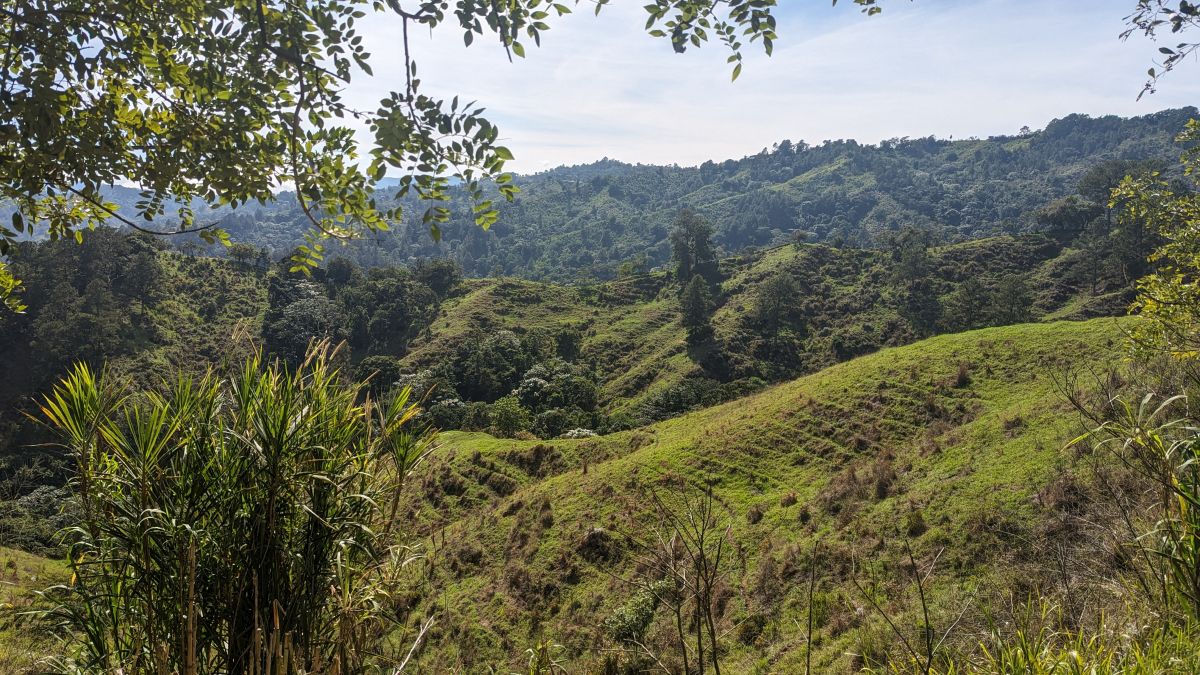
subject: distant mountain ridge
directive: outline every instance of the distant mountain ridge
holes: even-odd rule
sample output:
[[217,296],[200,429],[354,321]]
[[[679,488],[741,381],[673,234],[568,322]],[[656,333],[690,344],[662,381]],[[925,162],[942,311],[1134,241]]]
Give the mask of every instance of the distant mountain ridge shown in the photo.
[[[726,254],[788,241],[800,230],[810,240],[869,247],[907,226],[929,231],[942,243],[1036,230],[1034,213],[1044,205],[1075,192],[1080,177],[1091,167],[1109,160],[1155,160],[1173,167],[1181,150],[1173,139],[1198,109],[1189,106],[1136,117],[1069,115],[1029,134],[949,141],[932,137],[894,139],[871,145],[849,140],[827,141],[818,145],[782,141],[769,150],[747,157],[689,167],[630,164],[609,159],[583,165],[558,167],[515,179],[522,191],[513,203],[500,203],[500,221],[486,233],[472,223],[469,206],[459,194],[453,200],[454,221],[442,228],[443,240],[434,242],[420,219],[424,206],[408,199],[405,219],[390,231],[330,249],[329,257],[346,256],[365,266],[410,265],[428,258],[453,258],[470,277],[508,275],[559,282],[614,278],[620,269],[640,271],[663,265],[671,257],[667,237],[671,221],[682,207],[695,208],[715,225],[716,241]],[[276,204],[247,206],[230,213],[215,213],[237,240],[265,248],[276,258],[288,255],[311,225],[286,194]],[[136,191],[116,187],[113,200],[123,204],[135,199]]]

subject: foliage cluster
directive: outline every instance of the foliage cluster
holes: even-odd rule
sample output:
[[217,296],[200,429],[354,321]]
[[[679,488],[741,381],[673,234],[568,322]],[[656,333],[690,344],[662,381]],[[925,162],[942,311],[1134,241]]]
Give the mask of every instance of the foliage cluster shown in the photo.
[[384,400],[361,399],[358,387],[343,384],[326,345],[317,345],[295,369],[251,359],[228,378],[179,376],[158,391],[125,392],[85,366],[76,367],[45,400],[41,411],[61,437],[75,464],[72,487],[79,502],[80,521],[70,531],[71,582],[50,591],[58,604],[47,613],[59,622],[68,646],[61,668],[83,672],[276,673],[361,673],[380,653],[386,636],[406,618],[395,612],[389,593],[415,553],[402,545],[394,530],[401,490],[428,450],[406,390]]

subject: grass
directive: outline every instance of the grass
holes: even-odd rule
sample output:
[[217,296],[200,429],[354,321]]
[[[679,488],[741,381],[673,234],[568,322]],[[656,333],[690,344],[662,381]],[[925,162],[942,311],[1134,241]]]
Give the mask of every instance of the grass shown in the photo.
[[[943,336],[857,358],[742,399],[636,430],[596,438],[539,442],[499,439],[480,433],[448,432],[404,508],[406,527],[427,537],[428,570],[418,583],[393,590],[394,601],[414,618],[429,610],[438,616],[419,658],[427,670],[511,670],[526,665],[526,649],[549,641],[572,671],[596,672],[614,647],[605,622],[637,600],[629,541],[653,525],[645,489],[671,490],[678,478],[711,484],[724,505],[734,555],[722,602],[723,664],[730,672],[804,672],[807,574],[817,568],[812,665],[817,672],[845,672],[865,666],[907,672],[913,666],[854,583],[860,584],[907,631],[920,623],[903,548],[909,539],[920,568],[932,570],[927,591],[935,625],[945,629],[961,611],[969,628],[948,642],[944,672],[986,672],[1025,660],[1031,672],[1160,672],[1188,657],[1195,633],[1186,631],[1130,641],[1105,627],[1071,633],[1055,629],[991,635],[979,607],[997,607],[1054,584],[1036,559],[1041,524],[1054,520],[1057,511],[1039,497],[1050,485],[1075,471],[1078,460],[1062,447],[1079,430],[1055,385],[1054,375],[1071,365],[1100,363],[1118,357],[1125,320],[1099,319],[1003,327]],[[24,554],[0,550],[15,575],[6,603],[27,602],[26,591],[65,568]],[[8,624],[0,632],[0,671],[19,672],[51,647]],[[589,554],[588,541],[598,530],[611,536],[618,553],[607,559]],[[662,613],[649,627],[647,642],[663,639]]]
[[39,660],[49,653],[54,653],[58,646],[50,637],[38,631],[22,618],[21,613],[35,608],[40,601],[34,592],[67,581],[67,567],[63,562],[50,560],[12,549],[0,547],[0,673],[24,673],[35,672]]
[[[544,637],[564,645],[564,654],[583,670],[599,667],[604,621],[633,596],[633,588],[618,579],[633,573],[620,562],[596,563],[581,553],[581,543],[593,528],[629,534],[647,526],[643,488],[681,476],[711,484],[727,505],[732,536],[738,548],[738,588],[731,588],[725,618],[729,631],[753,616],[761,616],[766,643],[731,641],[726,661],[735,672],[751,672],[763,657],[773,672],[794,672],[803,666],[803,576],[814,541],[828,558],[821,593],[831,608],[821,624],[813,661],[824,669],[847,670],[868,646],[889,654],[878,620],[862,610],[850,578],[870,579],[889,599],[889,609],[905,616],[900,527],[919,512],[925,529],[912,536],[916,556],[928,562],[942,551],[933,603],[941,614],[955,612],[964,594],[1007,588],[1033,564],[1012,546],[1011,536],[1029,536],[1049,513],[1033,498],[1073,461],[1060,448],[1077,431],[1051,377],[1069,364],[1094,363],[1112,357],[1121,341],[1120,321],[1100,320],[1021,325],[939,337],[862,357],[739,400],[630,432],[586,440],[545,442],[498,440],[482,434],[446,433],[423,498],[410,503],[412,521],[441,541],[434,556],[441,592],[426,599],[446,607],[444,622],[427,652],[436,663],[471,669],[487,664],[519,665],[508,658]],[[536,474],[525,470],[533,454],[551,457]]]
[[[820,284],[806,291],[818,322],[808,345],[817,351],[831,335],[870,331],[891,346],[728,403],[627,432],[582,440],[514,441],[476,433],[445,433],[436,459],[406,506],[406,524],[429,539],[429,573],[423,584],[396,591],[396,604],[406,610],[438,608],[439,618],[420,657],[428,669],[520,668],[527,648],[549,639],[575,670],[599,670],[611,644],[604,623],[635,596],[629,555],[598,561],[584,550],[593,531],[609,532],[618,547],[653,523],[644,494],[650,486],[668,490],[680,478],[712,486],[723,501],[736,551],[722,622],[729,635],[723,661],[735,672],[802,672],[808,607],[803,591],[808,570],[821,567],[813,663],[820,670],[843,671],[898,658],[894,641],[851,582],[859,581],[908,627],[915,624],[902,544],[910,536],[917,560],[938,570],[930,601],[939,622],[955,615],[965,597],[995,601],[1000,591],[1026,591],[1045,576],[1033,557],[1040,525],[1056,515],[1038,499],[1042,489],[1072,472],[1077,460],[1060,449],[1079,430],[1051,375],[1073,364],[1094,364],[1120,355],[1121,320],[1049,321],[1093,315],[1094,299],[1061,291],[1034,300],[1041,322],[941,336],[899,347],[915,336],[887,328],[897,322],[879,251],[789,245],[731,267],[713,323],[720,339],[734,342],[760,282],[789,265],[812,269]],[[581,361],[600,374],[603,404],[610,412],[635,408],[641,401],[699,371],[689,356],[673,292],[659,274],[627,282],[571,287],[510,279],[470,280],[404,358],[409,367],[437,363],[475,332],[571,328],[582,335]],[[168,255],[160,341],[113,367],[130,375],[219,358],[238,325],[256,333],[266,299],[263,279],[222,262]],[[1002,238],[936,248],[937,275],[951,282],[963,275],[1037,268],[1034,279],[1057,263],[1029,240]],[[25,633],[0,629],[0,664],[38,651]],[[951,646],[975,655],[980,641],[972,636]],[[814,360],[814,367],[837,361],[828,353]],[[649,629],[661,638],[660,620]]]
[[[643,401],[691,376],[705,375],[704,369],[690,356],[675,294],[664,273],[588,286],[567,286],[508,278],[465,281],[466,292],[444,303],[441,316],[412,344],[403,364],[416,370],[448,359],[469,336],[501,329],[517,331],[575,329],[583,335],[579,360],[596,371],[601,387],[601,403],[607,412],[634,412]],[[769,379],[779,379],[786,374],[759,353],[761,338],[743,324],[755,304],[757,290],[768,277],[786,269],[799,276],[808,328],[800,372],[811,372],[876,348],[911,343],[918,338],[899,315],[889,290],[888,251],[804,245],[776,248],[757,255],[742,255],[724,262],[723,302],[711,318],[717,340],[728,356],[731,370],[723,379],[746,377],[759,371]],[[934,272],[947,291],[965,278],[1030,272],[1035,280],[1034,320],[1078,319],[1123,313],[1124,306],[1057,283],[1041,283],[1060,271],[1057,246],[1045,239],[1002,236],[934,248],[931,255]]]

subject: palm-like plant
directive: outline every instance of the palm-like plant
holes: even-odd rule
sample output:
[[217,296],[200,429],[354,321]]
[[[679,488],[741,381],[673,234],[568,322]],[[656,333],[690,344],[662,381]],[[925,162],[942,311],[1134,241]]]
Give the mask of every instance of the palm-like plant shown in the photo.
[[357,673],[379,662],[378,647],[390,629],[386,590],[415,551],[400,545],[391,528],[404,480],[429,453],[429,434],[414,428],[417,409],[406,389],[378,403],[365,395],[361,385],[345,385],[331,361],[334,349],[318,343],[295,371],[253,357],[232,377],[179,378],[159,392],[122,392],[80,365],[46,398],[41,410],[77,460],[75,486],[84,519],[70,534],[72,581],[50,593],[58,600],[53,613],[76,643],[64,671],[199,674]]

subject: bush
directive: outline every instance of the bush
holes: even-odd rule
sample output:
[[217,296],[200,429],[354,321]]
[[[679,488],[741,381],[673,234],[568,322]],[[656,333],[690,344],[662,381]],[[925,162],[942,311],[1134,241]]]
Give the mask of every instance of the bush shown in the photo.
[[569,439],[573,439],[588,438],[597,436],[597,433],[588,429],[582,428],[574,428],[562,434],[562,438]]
[[531,427],[536,434],[543,438],[554,438],[562,436],[567,432],[573,429],[586,428],[592,426],[593,416],[577,408],[557,408],[545,411],[534,417]]
[[473,431],[483,431],[488,429],[491,425],[490,414],[490,406],[482,402],[469,402],[464,407],[463,420],[460,428],[464,430]]
[[405,392],[378,404],[361,404],[361,386],[342,386],[328,349],[318,345],[294,371],[253,358],[229,379],[179,377],[165,393],[119,391],[81,364],[53,391],[41,409],[74,455],[81,520],[69,553],[73,584],[50,591],[60,603],[49,615],[61,620],[74,665],[92,672],[263,673],[274,658],[274,673],[324,672],[336,661],[344,672],[362,672],[384,645],[385,619],[379,608],[404,559],[390,532],[405,479],[426,455],[427,437],[411,428],[416,412]]
[[500,436],[511,437],[519,431],[528,430],[530,422],[530,417],[528,412],[520,403],[516,397],[511,395],[499,399],[489,407],[489,421],[494,432]]
[[[657,594],[649,590],[640,590],[624,604],[620,607],[606,620],[605,624],[609,632],[616,641],[623,643],[632,643],[641,642],[653,618],[654,613],[659,603]],[[667,582],[658,582],[658,585],[663,585]]]
[[647,398],[640,408],[639,412],[643,422],[648,423],[669,418],[677,414],[701,407],[715,404],[721,401],[721,385],[717,381],[707,378],[688,378]]
[[355,369],[355,379],[361,382],[368,382],[368,388],[372,395],[377,396],[391,389],[401,377],[402,370],[399,360],[393,357],[384,355],[371,355],[361,360]]
[[466,419],[467,407],[462,401],[456,398],[438,401],[427,407],[426,414],[429,423],[435,428],[441,430],[462,428]]

